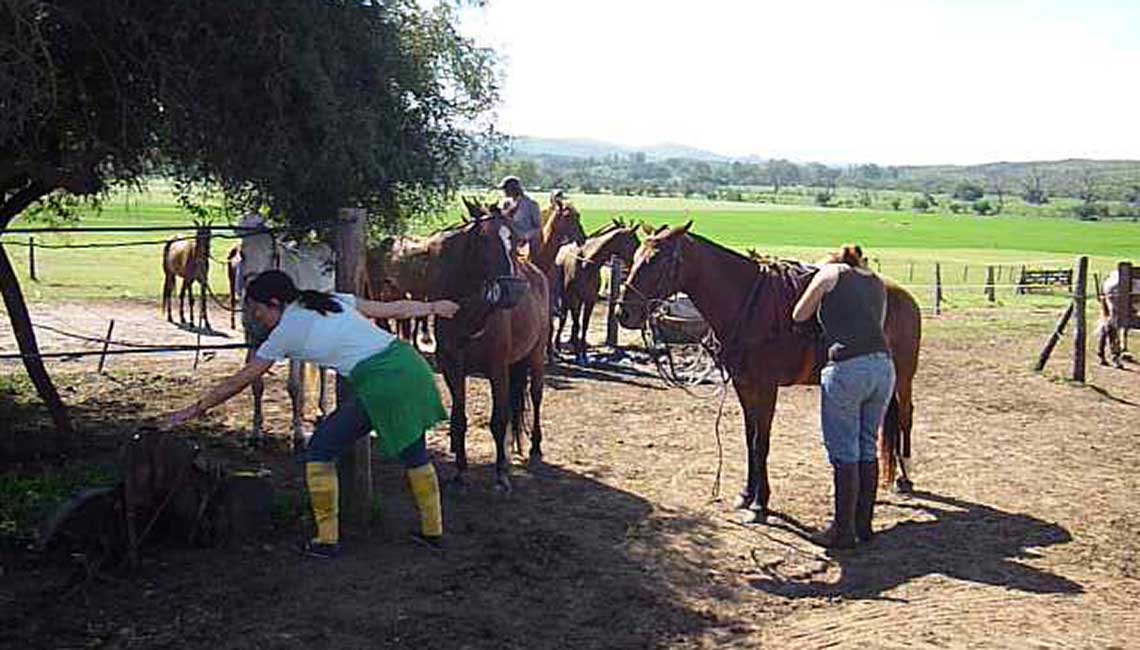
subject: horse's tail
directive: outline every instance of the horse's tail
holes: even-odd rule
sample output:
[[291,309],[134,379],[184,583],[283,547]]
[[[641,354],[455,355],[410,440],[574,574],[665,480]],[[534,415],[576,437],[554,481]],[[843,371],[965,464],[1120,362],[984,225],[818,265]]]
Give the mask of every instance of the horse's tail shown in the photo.
[[880,475],[884,484],[892,484],[897,476],[897,469],[898,461],[901,456],[901,429],[899,421],[899,400],[896,392],[891,398],[883,422],[879,453],[880,459]]
[[526,423],[527,399],[527,386],[530,379],[530,365],[525,359],[518,362],[509,368],[508,379],[508,391],[510,414],[508,423],[511,433],[512,440],[516,453],[522,455],[522,438],[529,435]]

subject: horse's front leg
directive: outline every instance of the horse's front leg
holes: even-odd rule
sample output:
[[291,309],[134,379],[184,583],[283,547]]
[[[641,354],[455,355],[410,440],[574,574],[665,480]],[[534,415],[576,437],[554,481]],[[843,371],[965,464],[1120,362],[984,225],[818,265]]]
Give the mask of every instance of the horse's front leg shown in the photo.
[[203,326],[208,333],[213,331],[208,319],[207,298],[207,286],[206,282],[200,282],[200,309]]
[[456,468],[456,475],[450,480],[453,486],[462,487],[464,483],[464,475],[468,465],[465,447],[465,436],[467,428],[467,420],[465,411],[466,395],[466,377],[461,364],[444,363],[444,377],[451,396],[451,410],[449,427],[450,449],[455,456]]
[[749,510],[744,523],[765,523],[767,519],[770,491],[767,469],[767,459],[769,451],[771,425],[776,403],[777,387],[774,383],[755,383],[744,381],[736,385],[745,419],[745,429],[748,458],[748,473],[746,486],[736,506]]
[[506,436],[507,422],[509,410],[509,371],[507,367],[495,368],[489,377],[492,394],[492,412],[490,426],[496,447],[496,488],[508,494],[511,490],[509,475],[509,458],[507,453]]
[[287,387],[292,406],[292,447],[295,452],[303,449],[305,444],[304,435],[303,419],[305,403],[304,373],[303,362],[291,360],[289,364],[289,372]]

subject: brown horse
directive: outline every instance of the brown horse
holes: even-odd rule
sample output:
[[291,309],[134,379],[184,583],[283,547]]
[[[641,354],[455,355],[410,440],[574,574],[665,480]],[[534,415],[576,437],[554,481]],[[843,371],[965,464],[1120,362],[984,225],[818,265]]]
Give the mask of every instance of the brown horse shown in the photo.
[[[540,270],[547,280],[550,298],[548,312],[553,314],[556,295],[555,289],[562,286],[561,272],[555,263],[559,248],[568,243],[582,245],[586,239],[585,233],[581,225],[579,213],[571,203],[564,203],[559,206],[549,208],[549,213],[543,215],[542,242],[538,251],[531,251],[530,262]],[[553,320],[549,328],[550,336],[547,349],[554,353]]]
[[179,294],[179,323],[186,323],[184,312],[184,302],[189,295],[190,324],[194,325],[194,306],[193,283],[198,282],[201,293],[201,315],[204,326],[208,331],[212,329],[208,320],[206,295],[208,282],[210,237],[210,230],[204,226],[198,226],[194,240],[178,238],[165,242],[163,253],[163,263],[164,279],[162,299],[162,308],[165,312],[169,322],[173,323],[172,312],[172,296],[177,278],[182,277],[182,285]]
[[427,245],[429,253],[429,299],[452,299],[462,306],[455,318],[436,320],[436,358],[450,391],[452,403],[450,426],[451,448],[456,457],[457,474],[452,482],[462,485],[467,463],[465,440],[467,422],[465,409],[467,375],[481,372],[491,383],[493,405],[490,426],[496,445],[496,488],[509,491],[506,433],[508,418],[517,441],[520,435],[528,378],[533,412],[530,455],[533,461],[540,461],[542,436],[540,413],[544,375],[544,359],[549,328],[548,291],[545,277],[531,262],[513,259],[508,223],[495,206],[485,207],[464,201],[474,220],[466,226],[431,237]]
[[[639,248],[629,277],[623,288],[618,313],[619,322],[626,328],[641,328],[657,302],[678,292],[688,293],[722,344],[722,354],[744,413],[748,461],[747,481],[736,507],[750,509],[754,521],[765,522],[770,498],[767,464],[772,419],[779,386],[818,383],[823,357],[815,335],[806,335],[792,327],[791,310],[810,279],[812,270],[782,262],[762,264],[689,232],[691,223],[654,234]],[[880,440],[881,467],[885,483],[895,478],[897,461],[901,472],[897,485],[900,490],[912,490],[909,468],[912,415],[912,382],[917,365],[921,334],[921,314],[912,296],[896,284],[887,281],[888,306],[884,328],[897,373],[896,390],[887,411]]]
[[556,346],[560,342],[568,311],[572,320],[571,345],[577,362],[583,365],[587,363],[586,351],[587,347],[586,336],[593,309],[597,301],[601,283],[600,269],[614,256],[620,258],[628,268],[640,243],[636,226],[628,226],[623,222],[615,220],[610,225],[588,237],[583,245],[567,244],[560,249],[555,262],[558,272],[554,275],[562,282],[563,300],[563,309],[554,341]]

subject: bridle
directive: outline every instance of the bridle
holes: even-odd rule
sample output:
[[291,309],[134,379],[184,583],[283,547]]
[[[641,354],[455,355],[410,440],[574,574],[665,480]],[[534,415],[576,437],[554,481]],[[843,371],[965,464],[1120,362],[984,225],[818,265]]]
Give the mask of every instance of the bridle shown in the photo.
[[630,291],[645,302],[645,306],[647,319],[657,305],[666,302],[667,298],[675,292],[675,285],[681,262],[681,244],[679,239],[674,241],[669,256],[668,265],[664,273],[659,276],[655,287],[658,297],[654,298],[639,290],[631,283],[632,275],[624,280],[622,286],[622,293]]

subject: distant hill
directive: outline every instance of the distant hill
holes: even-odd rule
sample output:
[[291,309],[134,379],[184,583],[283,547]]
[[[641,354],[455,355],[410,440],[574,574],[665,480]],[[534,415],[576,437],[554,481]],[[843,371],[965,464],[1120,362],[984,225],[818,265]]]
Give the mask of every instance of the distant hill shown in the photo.
[[[514,155],[525,157],[542,156],[555,156],[573,158],[603,158],[615,155],[628,156],[635,153],[644,153],[647,159],[656,161],[676,158],[714,162],[731,162],[736,158],[697,148],[675,143],[662,143],[644,147],[629,147],[591,139],[562,138],[542,138],[523,136],[511,137],[510,148]],[[759,162],[764,159],[754,156],[739,159],[748,162]]]

